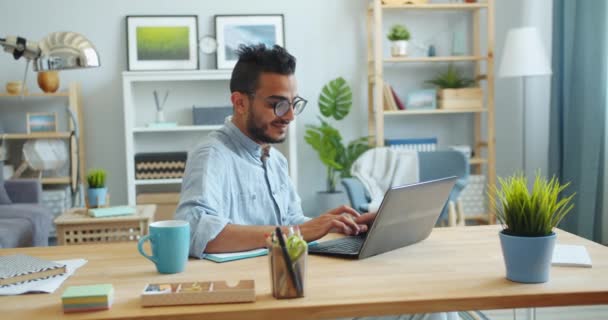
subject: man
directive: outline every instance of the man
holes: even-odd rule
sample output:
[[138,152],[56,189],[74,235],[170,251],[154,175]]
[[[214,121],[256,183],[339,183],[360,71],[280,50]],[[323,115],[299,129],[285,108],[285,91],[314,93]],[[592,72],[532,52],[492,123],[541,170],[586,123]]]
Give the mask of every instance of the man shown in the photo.
[[268,49],[263,45],[240,47],[238,61],[233,71],[230,85],[233,116],[221,129],[210,134],[207,140],[190,152],[183,181],[180,203],[176,212],[176,218],[189,221],[191,228],[190,255],[201,259],[204,253],[231,252],[248,250],[265,246],[265,234],[271,233],[277,225],[286,226],[298,225],[306,241],[311,241],[321,238],[333,229],[348,235],[354,235],[367,231],[367,225],[374,217],[370,214],[359,215],[354,209],[347,206],[336,208],[313,219],[303,216],[300,202],[288,175],[288,165],[284,156],[269,145],[285,141],[289,124],[304,108],[308,101],[298,96],[295,75],[295,58],[278,45]]

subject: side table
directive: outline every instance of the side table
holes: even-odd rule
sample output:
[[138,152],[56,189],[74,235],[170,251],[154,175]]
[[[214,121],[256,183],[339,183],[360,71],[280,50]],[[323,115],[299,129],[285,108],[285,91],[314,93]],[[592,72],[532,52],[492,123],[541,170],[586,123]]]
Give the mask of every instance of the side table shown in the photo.
[[148,233],[148,226],[153,220],[156,209],[156,205],[140,205],[136,206],[136,213],[132,215],[120,216],[101,218],[95,218],[88,215],[86,208],[74,208],[67,211],[62,214],[55,219],[55,223],[57,232],[57,241],[58,245],[73,245],[95,243],[133,241],[137,241],[142,236]]

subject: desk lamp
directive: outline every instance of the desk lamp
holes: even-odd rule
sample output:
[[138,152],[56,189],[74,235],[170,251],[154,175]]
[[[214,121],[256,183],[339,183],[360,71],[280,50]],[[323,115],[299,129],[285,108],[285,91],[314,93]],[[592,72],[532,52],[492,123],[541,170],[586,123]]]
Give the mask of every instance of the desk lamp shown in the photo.
[[[0,38],[0,45],[17,60],[23,57],[27,60],[23,83],[25,83],[29,62],[33,61],[33,67],[36,72],[43,71],[51,71],[77,69],[95,67],[99,67],[100,63],[97,51],[91,42],[80,34],[73,32],[55,32],[48,35],[39,42],[28,41],[24,38],[16,36],[8,36],[4,38]],[[77,181],[80,206],[84,206],[84,194],[82,178],[80,174],[80,164],[77,159]],[[72,112],[68,107],[68,112],[71,120],[74,126],[74,133],[76,141],[76,149],[79,145],[79,128],[77,120]]]

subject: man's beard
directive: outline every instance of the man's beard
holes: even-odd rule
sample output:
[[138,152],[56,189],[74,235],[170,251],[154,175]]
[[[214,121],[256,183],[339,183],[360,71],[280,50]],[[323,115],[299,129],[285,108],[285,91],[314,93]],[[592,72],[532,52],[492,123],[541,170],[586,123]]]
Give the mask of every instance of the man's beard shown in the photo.
[[247,129],[252,138],[263,143],[271,143],[271,144],[284,142],[286,138],[286,135],[281,138],[277,139],[268,136],[265,132],[273,122],[279,122],[286,124],[289,122],[279,119],[269,123],[261,125],[257,125],[254,113],[250,112],[247,117],[246,123]]

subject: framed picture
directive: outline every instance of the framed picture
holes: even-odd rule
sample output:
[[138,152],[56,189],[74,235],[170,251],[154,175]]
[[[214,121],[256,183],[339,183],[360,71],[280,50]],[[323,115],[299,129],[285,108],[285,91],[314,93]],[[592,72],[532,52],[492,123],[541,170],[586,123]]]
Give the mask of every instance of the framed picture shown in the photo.
[[56,113],[41,112],[43,113],[27,113],[27,133],[53,132],[57,131]]
[[197,70],[199,65],[198,52],[198,20],[196,16],[126,16],[127,36],[128,70]]
[[406,103],[406,108],[411,110],[424,109],[436,109],[436,97],[437,93],[435,89],[427,89],[423,90],[419,90],[411,92],[407,94]]
[[268,47],[272,47],[274,44],[285,47],[284,30],[284,19],[282,14],[276,14],[272,15],[215,15],[215,26],[217,46],[217,69],[229,69],[234,67],[238,58],[235,51],[243,44],[247,45],[263,43]]

